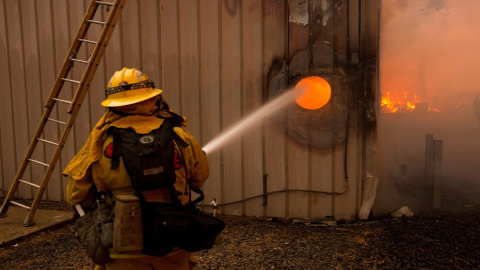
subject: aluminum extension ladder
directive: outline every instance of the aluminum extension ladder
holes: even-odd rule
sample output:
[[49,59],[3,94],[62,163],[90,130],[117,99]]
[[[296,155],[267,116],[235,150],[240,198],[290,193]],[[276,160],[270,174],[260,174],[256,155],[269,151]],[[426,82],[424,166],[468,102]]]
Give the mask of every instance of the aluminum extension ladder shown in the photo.
[[[125,4],[126,0],[116,0],[112,2],[92,0],[66,57],[45,105],[45,110],[40,123],[34,135],[20,167],[0,209],[0,217],[5,215],[10,204],[13,204],[28,209],[28,214],[24,222],[24,226],[29,226],[33,224],[33,218],[41,200],[62,150],[72,128],[83,100],[86,95],[97,68],[102,58],[109,40],[113,32]],[[32,204],[29,206],[12,200],[20,184],[26,184],[38,189]],[[38,142],[51,144],[56,146],[53,156],[48,164],[37,160],[33,160],[32,157]],[[40,185],[21,179],[30,163],[40,164],[46,168],[42,179]],[[63,126],[63,132],[58,142],[54,142],[43,139],[42,135],[49,120]],[[63,122],[49,117],[57,103],[70,104],[68,111],[69,117],[67,122]],[[71,101],[59,99],[59,95],[65,82],[78,85]],[[84,69],[82,77],[80,81],[69,79],[68,74],[72,69],[74,63],[80,63]],[[98,25],[102,27],[101,33],[97,41],[94,41],[85,39],[88,30],[91,25]],[[87,60],[76,59],[76,55],[83,43],[86,46],[94,47]],[[102,5],[110,11],[107,19],[105,22],[94,20],[95,15]]]

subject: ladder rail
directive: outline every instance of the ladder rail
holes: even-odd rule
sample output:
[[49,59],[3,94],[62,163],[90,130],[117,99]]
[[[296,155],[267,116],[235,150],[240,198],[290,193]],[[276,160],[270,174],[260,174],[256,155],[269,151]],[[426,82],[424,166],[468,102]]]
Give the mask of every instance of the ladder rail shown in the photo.
[[[45,104],[46,109],[43,114],[39,125],[36,130],[23,160],[17,172],[9,190],[0,209],[0,217],[5,215],[10,204],[19,206],[29,209],[28,214],[24,222],[24,226],[32,226],[33,218],[57,163],[60,157],[64,146],[72,129],[79,111],[82,103],[88,91],[98,66],[102,58],[109,40],[121,15],[121,12],[127,0],[117,0],[113,3],[104,1],[92,0],[78,29],[77,35],[72,43]],[[85,42],[85,37],[89,28],[100,5],[108,5],[111,9],[107,19],[103,25],[103,28],[88,61],[78,61],[86,64],[82,77],[80,81],[76,81],[66,78],[73,67],[73,61],[82,44],[91,42]],[[20,183],[24,183],[39,189],[38,190],[30,207],[11,200],[18,189]],[[47,166],[40,185],[35,184],[21,179],[31,161],[32,162]],[[48,164],[31,159],[39,141],[56,145],[56,148]],[[58,143],[53,142],[40,138],[45,128],[47,121],[53,121],[57,123],[65,125],[61,136]],[[67,111],[70,116],[67,122],[51,119],[50,116],[56,103],[59,102],[71,103]],[[71,102],[59,99],[58,97],[66,81],[79,83]]]
[[[117,12],[118,10],[123,8],[124,2],[121,6],[117,5],[114,5],[108,17],[105,25],[111,27],[104,27],[100,35],[98,42],[93,51],[89,59],[94,59],[87,64],[87,70],[82,77],[81,81],[86,83],[80,84],[75,92],[72,102],[67,112],[71,113],[80,99],[82,102],[85,95],[96,72],[96,70],[101,60],[101,57],[95,57],[98,55],[102,56],[106,48],[108,42],[116,26],[116,22],[117,22],[120,16],[121,12]],[[78,104],[79,107],[81,104]]]
[[84,38],[89,28],[90,24],[85,21],[93,18],[98,8],[98,3],[94,0],[92,0],[85,14],[84,18],[77,31],[77,34],[74,39],[69,49],[68,53],[63,62],[62,67],[55,81],[54,85],[45,105],[45,107],[53,107],[53,103],[56,102],[51,98],[57,98],[62,88],[65,81],[61,78],[66,78],[70,71],[73,66],[70,63],[70,59],[76,55],[80,48],[82,42],[79,40]]

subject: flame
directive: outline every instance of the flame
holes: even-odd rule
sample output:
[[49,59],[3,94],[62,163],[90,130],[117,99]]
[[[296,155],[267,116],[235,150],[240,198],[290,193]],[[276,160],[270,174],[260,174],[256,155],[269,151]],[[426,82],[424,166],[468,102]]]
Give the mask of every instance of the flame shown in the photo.
[[320,77],[316,76],[312,76],[301,79],[295,87],[295,89],[301,91],[301,95],[296,98],[296,103],[300,106],[306,109],[311,110],[319,109],[320,108],[327,104],[330,99],[331,95],[331,88],[328,82],[324,79]]
[[391,113],[408,112],[412,112],[419,109],[417,105],[421,105],[423,111],[424,110],[436,112],[438,112],[441,110],[428,106],[428,103],[422,103],[417,96],[417,94],[413,94],[413,97],[408,94],[410,93],[405,92],[398,94],[391,94],[390,92],[386,92],[386,95],[382,95],[381,105],[381,109],[382,113]]

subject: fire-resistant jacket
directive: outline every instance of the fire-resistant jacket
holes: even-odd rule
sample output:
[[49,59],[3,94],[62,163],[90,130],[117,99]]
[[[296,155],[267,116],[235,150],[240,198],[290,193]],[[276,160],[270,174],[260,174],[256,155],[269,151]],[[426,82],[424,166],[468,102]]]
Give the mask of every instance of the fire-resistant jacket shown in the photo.
[[[124,166],[122,156],[117,169],[111,170],[112,146],[112,135],[107,134],[107,129],[112,126],[119,128],[130,128],[139,134],[146,134],[160,127],[164,120],[156,115],[147,116],[135,115],[122,117],[108,110],[91,133],[85,145],[69,164],[63,173],[69,176],[66,195],[67,203],[71,205],[80,204],[84,207],[88,207],[93,201],[93,195],[91,189],[94,184],[101,191],[110,191],[114,194],[135,194],[131,185],[130,178]],[[189,132],[181,127],[174,127],[174,131],[187,143],[187,147],[180,146],[175,143],[175,169],[176,178],[175,187],[179,194],[180,201],[185,205],[189,200],[190,191],[186,181],[192,186],[200,188],[208,177],[210,172],[208,160],[205,154],[196,140]],[[170,196],[166,188],[150,191],[144,191],[143,194],[148,202],[171,202]]]

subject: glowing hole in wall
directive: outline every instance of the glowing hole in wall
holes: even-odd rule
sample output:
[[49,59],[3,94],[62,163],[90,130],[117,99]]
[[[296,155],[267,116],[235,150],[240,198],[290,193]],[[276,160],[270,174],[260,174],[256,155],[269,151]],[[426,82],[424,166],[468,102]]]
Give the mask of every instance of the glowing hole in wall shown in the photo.
[[327,104],[331,96],[331,88],[328,82],[324,79],[317,76],[312,76],[301,79],[294,88],[298,90],[305,92],[296,98],[296,103],[300,106],[306,109],[313,110],[318,109],[322,107]]

